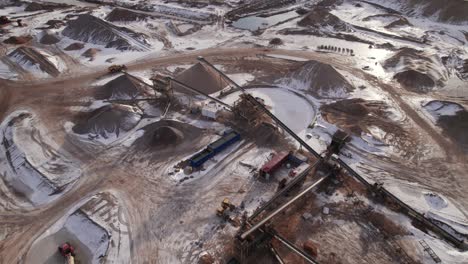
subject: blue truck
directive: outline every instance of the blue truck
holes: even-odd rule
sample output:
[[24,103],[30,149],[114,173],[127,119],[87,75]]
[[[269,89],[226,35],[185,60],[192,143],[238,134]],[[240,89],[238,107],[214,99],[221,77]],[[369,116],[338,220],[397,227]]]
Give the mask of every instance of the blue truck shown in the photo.
[[199,152],[192,156],[189,160],[189,165],[194,168],[198,168],[205,162],[234,143],[240,140],[240,134],[233,130],[229,130],[224,133],[222,137],[215,141],[211,143],[203,150]]

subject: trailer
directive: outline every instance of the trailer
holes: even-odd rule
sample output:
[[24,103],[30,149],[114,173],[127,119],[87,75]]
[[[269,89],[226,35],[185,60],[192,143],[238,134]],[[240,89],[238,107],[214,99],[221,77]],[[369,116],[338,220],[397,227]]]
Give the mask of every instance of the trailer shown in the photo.
[[203,150],[197,153],[190,158],[189,159],[189,165],[193,168],[197,168],[201,166],[205,162],[234,143],[240,140],[241,138],[239,133],[233,130],[225,132],[223,136],[219,139],[211,143]]
[[290,152],[284,151],[277,153],[273,156],[271,160],[264,164],[260,170],[260,176],[267,178],[283,164],[288,158],[290,154]]

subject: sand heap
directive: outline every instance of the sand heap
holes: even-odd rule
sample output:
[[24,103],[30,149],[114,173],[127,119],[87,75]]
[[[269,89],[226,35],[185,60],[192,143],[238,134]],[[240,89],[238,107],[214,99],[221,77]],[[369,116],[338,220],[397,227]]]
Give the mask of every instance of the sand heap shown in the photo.
[[302,90],[316,97],[325,98],[345,98],[354,88],[341,74],[330,65],[315,61],[309,61],[301,64],[300,66],[288,73],[286,78],[284,78],[282,84],[294,89]]
[[29,66],[34,65],[40,68],[44,72],[45,72],[52,76],[58,76],[60,73],[54,64],[47,59],[44,55],[33,48],[23,46],[16,49],[8,55],[11,59],[23,66]]
[[118,104],[110,104],[102,107],[92,112],[85,115],[72,129],[74,133],[83,135],[88,134],[92,138],[94,137],[106,139],[114,139],[119,137],[122,132],[127,132],[134,128],[139,122],[141,118],[141,114],[135,111],[132,107]]
[[448,74],[440,58],[436,55],[425,54],[424,52],[409,48],[402,48],[401,50],[384,62],[383,67],[387,70],[395,72],[394,78],[406,89],[414,92],[425,93],[430,91],[437,86],[443,86]]
[[98,53],[102,50],[101,49],[95,48],[90,48],[88,49],[80,55],[87,58],[89,58],[90,61],[94,60],[97,54]]
[[75,20],[69,21],[66,28],[62,32],[63,35],[75,40],[101,45],[105,45],[106,48],[115,48],[119,50],[133,50],[140,51],[148,49],[150,46],[147,42],[144,34],[135,32],[125,27],[118,27],[98,18],[88,14],[82,14]]
[[126,100],[135,99],[141,97],[145,98],[150,96],[154,93],[150,87],[137,78],[129,74],[124,74],[120,76],[106,83],[106,84],[99,88],[95,96],[96,99],[101,100],[111,99],[114,100]]
[[119,8],[115,8],[106,16],[105,20],[113,22],[117,21],[122,22],[129,22],[133,21],[146,20],[147,16],[147,15],[131,11],[131,10]]
[[340,127],[357,135],[361,135],[362,131],[368,133],[368,127],[375,125],[380,127],[387,132],[391,132],[398,129],[397,125],[393,124],[388,116],[389,116],[388,108],[383,102],[377,101],[368,101],[358,98],[356,99],[347,99],[324,105],[320,109],[324,118],[328,122],[338,125]]
[[352,31],[352,26],[351,26],[334,15],[330,13],[328,8],[320,7],[316,7],[309,12],[303,19],[298,22],[298,25],[302,27],[307,27],[314,30],[319,31],[323,31],[323,30],[331,27],[335,31],[348,32]]
[[163,120],[153,123],[143,128],[144,134],[135,141],[134,145],[137,149],[148,150],[172,148],[182,148],[194,146],[200,140],[202,133],[201,129],[188,124],[172,120]]
[[67,51],[78,50],[83,49],[85,45],[82,43],[76,42],[71,44],[65,48],[63,49]]
[[179,143],[184,140],[184,136],[182,132],[179,130],[173,127],[167,126],[163,126],[155,129],[153,135],[153,139],[151,143],[155,146],[177,145]]
[[[179,81],[189,85],[205,93],[210,94],[217,92],[228,86],[228,82],[221,77],[221,75],[214,70],[203,64],[197,63],[188,69],[179,74],[175,79]],[[194,93],[177,84],[173,84],[173,88],[177,91],[183,93],[193,95]]]
[[367,140],[369,135],[382,142],[394,146],[403,157],[411,157],[416,154],[417,147],[420,142],[416,135],[408,132],[403,129],[400,122],[394,121],[395,117],[388,105],[381,101],[368,101],[358,98],[356,99],[347,99],[339,101],[326,105],[321,106],[320,110],[323,117],[327,122],[331,123],[348,132]]
[[46,33],[40,40],[41,45],[42,44],[49,45],[55,44],[59,42],[60,42],[60,40],[57,35],[51,34]]

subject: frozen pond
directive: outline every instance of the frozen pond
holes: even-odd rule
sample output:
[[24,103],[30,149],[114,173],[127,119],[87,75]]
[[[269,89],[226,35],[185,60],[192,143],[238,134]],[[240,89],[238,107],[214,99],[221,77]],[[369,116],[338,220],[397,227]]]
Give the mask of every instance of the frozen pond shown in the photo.
[[[315,111],[312,105],[305,99],[294,93],[284,89],[276,88],[254,88],[247,91],[254,96],[262,99],[267,107],[276,116],[292,130],[301,136],[305,135],[305,131],[308,126],[313,120],[315,116]],[[232,104],[238,99],[241,92],[236,92],[225,97],[223,101]]]
[[237,28],[242,29],[253,31],[270,27],[286,20],[294,18],[300,16],[294,10],[288,12],[270,16],[269,17],[251,16],[241,18],[233,22],[232,25]]

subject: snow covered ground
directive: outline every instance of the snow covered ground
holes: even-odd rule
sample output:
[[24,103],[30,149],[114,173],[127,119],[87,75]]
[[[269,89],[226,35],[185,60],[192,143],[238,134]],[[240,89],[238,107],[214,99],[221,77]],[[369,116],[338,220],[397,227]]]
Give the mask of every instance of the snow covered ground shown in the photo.
[[66,157],[67,153],[60,153],[56,150],[60,149],[55,143],[41,136],[47,134],[39,127],[35,127],[37,121],[32,114],[26,111],[16,111],[4,120],[0,128],[0,137],[3,138],[0,154],[3,158],[1,163],[5,173],[3,174],[4,180],[12,186],[15,192],[22,194],[28,201],[35,205],[41,205],[59,197],[61,192],[67,190],[57,191],[66,185],[69,190],[71,184],[81,176],[81,171],[78,167],[79,163],[71,160]]
[[[422,10],[415,10],[409,17],[406,13],[390,15],[383,9],[361,2],[362,7],[357,9],[355,1],[347,1],[332,8],[331,13],[350,25],[366,28],[373,31],[358,29],[351,34],[374,45],[331,37],[308,35],[284,35],[279,31],[290,28],[301,28],[296,24],[303,18],[294,10],[269,17],[254,15],[236,21],[231,25],[224,23],[220,16],[231,9],[228,5],[198,7],[158,1],[144,1],[143,6],[149,12],[164,13],[159,17],[149,17],[143,21],[113,23],[145,34],[152,48],[144,52],[124,51],[85,42],[82,49],[64,52],[86,71],[101,70],[112,64],[130,64],[193,50],[224,48],[242,48],[281,49],[293,51],[308,51],[312,54],[319,50],[319,59],[328,58],[336,64],[342,64],[338,70],[356,89],[349,93],[333,90],[329,99],[318,99],[304,92],[306,84],[298,80],[289,80],[287,88],[277,75],[281,88],[257,88],[248,90],[252,95],[261,99],[272,112],[318,152],[324,151],[338,127],[325,121],[319,113],[320,106],[340,100],[360,98],[370,101],[379,101],[388,106],[389,120],[406,127],[414,126],[394,98],[399,98],[415,109],[420,116],[436,123],[440,116],[453,115],[464,109],[463,105],[442,101],[433,101],[439,97],[436,91],[425,96],[403,91],[393,79],[393,74],[408,65],[402,61],[394,68],[383,69],[382,64],[402,46],[422,50],[431,55],[431,63],[437,66],[437,71],[429,73],[443,80],[440,91],[454,96],[461,101],[466,83],[452,76],[442,63],[440,57],[456,52],[462,60],[468,58],[468,50],[465,24],[459,25],[437,22],[435,16],[427,18],[416,16]],[[68,166],[71,161],[55,152],[60,146],[43,139],[52,149],[42,153],[42,145],[27,138],[26,134],[47,135],[46,131],[30,119],[23,120],[20,127],[8,127],[11,116],[2,121],[0,134],[10,146],[0,146],[0,165],[4,179],[25,194],[32,204],[43,204],[56,197],[54,183],[66,184],[79,177],[80,171],[69,165],[66,173],[46,174],[55,167]],[[383,172],[378,177],[397,196],[430,218],[446,224],[459,233],[468,234],[468,221],[463,207],[453,199],[411,182],[395,180],[393,176]],[[130,147],[144,132],[140,129],[163,118],[175,119],[218,133],[226,127],[222,124],[205,120],[194,120],[183,114],[167,114],[163,109],[152,109],[147,103],[138,103],[139,110],[153,117],[135,120],[136,126],[123,135],[90,140],[87,135],[77,137],[80,144],[92,142],[109,148],[116,146]],[[54,228],[81,241],[94,248],[93,263],[98,262],[99,255],[106,254],[105,244],[122,233],[110,230],[106,223],[74,213],[75,209]],[[349,148],[343,151],[343,159],[356,169],[360,162],[369,162],[367,155],[387,160],[400,154],[382,128],[376,125],[369,125],[368,132],[352,136],[350,148],[366,154],[352,156]],[[30,45],[35,45],[44,32],[38,28],[51,19],[64,20],[66,15],[75,13],[73,8],[47,12],[23,12],[24,6],[0,9],[0,15],[24,16],[25,28],[8,25],[2,38],[29,34],[34,38]],[[184,251],[182,259],[196,262],[191,243],[215,227],[211,217],[209,223],[198,225],[194,233],[183,230],[167,238],[159,248],[160,262],[180,262],[179,250]],[[257,187],[263,191],[262,195],[248,193],[256,183],[244,179],[250,176],[250,168],[257,168],[267,160],[270,149],[252,149],[242,156],[242,164],[233,164],[229,169],[252,185],[242,187],[247,193],[246,211],[251,212],[265,199],[273,195],[272,186]],[[216,164],[232,162],[231,156],[246,149],[243,141],[235,144],[206,163],[205,169],[186,176],[181,170],[168,177],[172,182],[184,182],[183,186],[210,180],[210,174],[226,173]],[[415,234],[408,239],[424,239],[446,263],[467,263],[468,256],[442,241],[415,229],[406,217],[395,216],[392,212],[385,212],[405,225]],[[76,41],[62,35],[61,28],[49,30],[61,37],[60,43],[51,47],[41,47],[41,51],[59,71],[66,72],[71,63],[65,61],[63,56],[55,55],[54,48],[63,49]],[[53,0],[92,8],[81,11],[104,19],[114,8],[72,0],[65,1]],[[37,78],[50,78],[37,66],[14,57],[12,61]],[[179,29],[186,30],[200,24],[202,28],[186,36],[176,35],[168,26],[168,21],[178,16],[174,23],[184,23]],[[255,72],[239,72],[227,75],[242,86],[256,81]],[[0,77],[13,79],[23,77],[0,61]],[[72,111],[91,112],[108,104],[102,101],[94,101],[89,107],[71,107]],[[420,151],[420,161],[441,158],[443,154],[434,146],[433,153]],[[304,58],[287,55],[276,55],[265,51],[267,57],[305,63]],[[129,71],[148,83],[153,69]],[[354,54],[318,49],[321,45],[352,49]],[[385,82],[403,95],[392,95],[377,85],[377,81]],[[364,69],[372,76],[376,77],[376,81],[365,80],[353,69]],[[396,1],[371,0],[399,10],[403,7]],[[237,100],[239,93],[235,92],[222,100],[230,104]],[[166,69],[171,72],[191,65],[167,65]],[[94,58],[84,57],[83,52],[95,48],[97,52]],[[128,6],[136,1],[112,1],[103,2]],[[387,27],[403,17],[409,24]],[[125,249],[130,248],[128,237],[118,242]],[[278,36],[284,44],[273,46],[269,42]],[[92,85],[101,85],[118,75],[96,81]],[[296,8],[312,1],[299,1],[290,7]],[[72,122],[66,122],[65,130],[71,135]],[[121,213],[114,207],[109,213],[113,216]],[[105,240],[102,228],[112,235]],[[97,194],[95,210],[102,203]],[[119,254],[113,254],[112,261],[119,262]],[[129,256],[121,256],[120,262],[128,262]],[[221,251],[220,245],[212,246],[213,251]],[[170,165],[165,174],[173,173],[173,169]],[[234,233],[234,228],[228,227],[227,233]],[[431,263],[431,259],[425,257],[423,263]],[[5,51],[11,52],[14,47],[8,46]],[[264,32],[250,32],[259,28]],[[423,144],[435,145],[429,140]],[[124,234],[127,226],[121,225]],[[12,162],[8,163],[8,156],[12,157]],[[387,44],[386,49],[378,44]],[[187,153],[186,159],[194,153]],[[48,231],[41,238],[52,233]],[[232,4],[240,1],[228,1]]]

